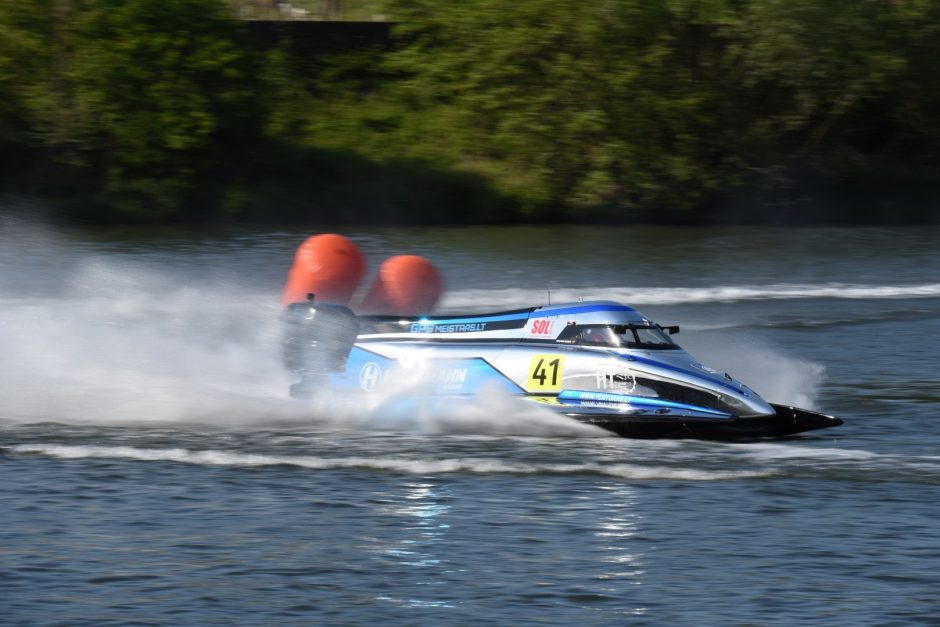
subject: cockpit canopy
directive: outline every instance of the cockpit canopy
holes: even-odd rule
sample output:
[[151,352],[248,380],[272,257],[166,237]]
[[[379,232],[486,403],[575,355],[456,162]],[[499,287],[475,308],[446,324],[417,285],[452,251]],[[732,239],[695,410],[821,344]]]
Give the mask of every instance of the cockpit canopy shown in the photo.
[[591,346],[652,350],[667,350],[680,348],[658,324],[644,324],[612,325],[570,325],[566,327],[556,340],[561,343]]

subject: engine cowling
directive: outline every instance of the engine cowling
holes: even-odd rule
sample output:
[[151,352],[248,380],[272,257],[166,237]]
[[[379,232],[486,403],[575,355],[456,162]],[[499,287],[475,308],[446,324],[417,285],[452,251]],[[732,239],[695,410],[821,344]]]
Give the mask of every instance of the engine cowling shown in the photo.
[[283,313],[284,330],[282,352],[284,367],[301,377],[301,381],[291,387],[291,395],[297,397],[308,397],[321,385],[326,383],[325,379],[330,373],[339,372],[345,369],[348,357],[359,333],[359,323],[354,313],[345,305],[308,301],[288,304]]

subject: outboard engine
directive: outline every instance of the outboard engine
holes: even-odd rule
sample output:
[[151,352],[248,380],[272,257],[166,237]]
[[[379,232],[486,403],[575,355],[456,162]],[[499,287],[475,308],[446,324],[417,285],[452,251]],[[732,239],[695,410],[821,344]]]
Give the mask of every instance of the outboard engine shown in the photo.
[[346,306],[329,303],[315,303],[311,293],[307,302],[297,302],[289,304],[284,311],[283,361],[286,369],[300,375],[301,381],[291,386],[290,393],[293,398],[310,398],[317,389],[326,384],[330,373],[339,372],[345,369],[347,360],[359,332],[359,323],[354,313]]

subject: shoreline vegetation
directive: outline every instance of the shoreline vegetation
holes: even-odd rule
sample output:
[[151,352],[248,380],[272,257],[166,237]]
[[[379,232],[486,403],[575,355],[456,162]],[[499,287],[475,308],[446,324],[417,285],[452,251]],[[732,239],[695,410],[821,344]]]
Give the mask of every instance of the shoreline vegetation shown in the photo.
[[32,198],[62,220],[90,224],[217,224],[224,223],[423,224],[604,223],[691,224],[851,224],[940,222],[940,51],[940,3],[927,0],[744,0],[680,1],[466,0],[294,0],[290,4],[250,0],[5,0],[0,5],[0,198]]

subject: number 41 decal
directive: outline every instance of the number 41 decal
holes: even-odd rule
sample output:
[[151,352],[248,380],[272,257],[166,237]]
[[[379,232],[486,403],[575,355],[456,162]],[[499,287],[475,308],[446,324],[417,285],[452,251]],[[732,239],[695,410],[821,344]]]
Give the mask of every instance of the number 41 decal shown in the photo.
[[564,358],[563,356],[549,354],[538,354],[533,356],[530,367],[527,387],[529,391],[559,391],[562,386],[562,378]]

